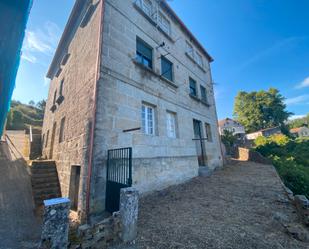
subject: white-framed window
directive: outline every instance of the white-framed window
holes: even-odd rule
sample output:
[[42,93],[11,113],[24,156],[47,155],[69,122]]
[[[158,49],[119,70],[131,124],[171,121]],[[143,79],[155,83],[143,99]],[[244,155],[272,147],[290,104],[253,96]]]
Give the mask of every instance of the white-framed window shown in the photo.
[[158,18],[158,24],[162,30],[168,34],[169,36],[171,33],[171,25],[169,21],[163,14],[163,13],[160,12]]
[[201,55],[201,53],[200,55],[197,51],[196,54],[195,58],[196,62],[196,63],[202,67],[203,67],[203,59]]
[[177,133],[176,128],[177,130],[176,121],[176,114],[172,112],[168,111],[167,112],[167,136],[171,138],[175,138],[177,137]]
[[137,0],[136,3],[143,11],[146,14],[150,17],[152,17],[153,11],[153,5],[152,0]]
[[208,142],[212,142],[213,141],[212,136],[211,125],[209,123],[205,123],[205,132],[206,138]]
[[194,58],[194,50],[192,45],[188,42],[186,42],[186,53],[193,58]]
[[155,133],[155,109],[153,106],[146,104],[143,103],[142,106],[141,115],[142,113],[142,131],[146,134],[150,135],[154,135]]

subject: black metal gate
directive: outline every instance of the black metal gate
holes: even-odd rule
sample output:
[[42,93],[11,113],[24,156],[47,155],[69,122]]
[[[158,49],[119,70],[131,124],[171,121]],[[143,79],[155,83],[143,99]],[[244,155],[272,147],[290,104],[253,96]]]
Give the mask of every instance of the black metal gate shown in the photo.
[[120,189],[123,188],[132,186],[132,148],[121,148],[119,149],[108,150],[107,167],[107,172],[106,195],[106,211],[111,212],[111,213],[119,210]]

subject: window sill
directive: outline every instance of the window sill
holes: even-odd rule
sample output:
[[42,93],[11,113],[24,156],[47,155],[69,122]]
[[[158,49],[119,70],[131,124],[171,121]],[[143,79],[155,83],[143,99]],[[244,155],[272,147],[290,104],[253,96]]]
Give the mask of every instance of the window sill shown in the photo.
[[206,72],[205,68],[199,65],[191,55],[186,52],[185,51],[186,56],[195,64],[196,64],[205,74]]
[[198,102],[200,102],[200,98],[199,100],[198,96],[194,95],[190,93],[189,92],[189,96],[193,99]]
[[167,79],[161,75],[155,72],[153,69],[146,66],[145,66],[139,62],[135,59],[132,60],[134,64],[145,70],[149,72],[163,81],[164,81],[171,86],[175,88],[178,88],[178,86],[173,82]]
[[206,101],[201,99],[200,102],[204,105],[208,107],[210,107],[210,104]]
[[63,97],[62,95],[58,97],[56,101],[59,106],[64,100],[64,95]]
[[162,33],[163,33],[164,36],[174,43],[175,43],[175,41],[171,36],[171,35],[165,32],[159,25],[160,24],[157,24],[155,20],[154,20],[146,14],[143,10],[138,4],[134,3],[133,5],[138,12],[143,16],[154,26]]
[[169,81],[171,80],[165,78],[164,76],[158,74],[156,75],[160,77],[160,79],[161,79],[170,85],[175,88],[179,88],[178,87],[173,81]]
[[55,104],[51,106],[53,107],[50,108],[50,111],[54,113],[57,108],[57,106]]

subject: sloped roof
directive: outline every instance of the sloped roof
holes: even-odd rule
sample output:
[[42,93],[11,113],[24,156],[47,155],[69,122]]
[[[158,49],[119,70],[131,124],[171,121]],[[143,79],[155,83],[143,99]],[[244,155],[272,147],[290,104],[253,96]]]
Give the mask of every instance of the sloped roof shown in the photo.
[[218,121],[218,125],[221,127],[222,126],[228,121],[232,121],[240,125],[241,125],[239,122],[234,120],[230,118],[226,118]]

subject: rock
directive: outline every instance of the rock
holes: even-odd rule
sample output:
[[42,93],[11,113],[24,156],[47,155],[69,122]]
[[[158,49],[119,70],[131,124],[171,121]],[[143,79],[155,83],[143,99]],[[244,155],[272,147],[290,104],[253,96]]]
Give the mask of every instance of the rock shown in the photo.
[[289,223],[289,219],[288,216],[280,212],[275,212],[273,215],[273,219],[277,221],[282,224],[286,224]]
[[296,208],[300,217],[301,217],[304,224],[308,226],[309,224],[309,200],[305,197],[307,196],[301,195],[296,195],[295,198],[295,202]]
[[206,166],[202,166],[201,168],[200,166],[198,172],[199,176],[203,177],[207,177],[211,176],[213,172],[207,167]]
[[287,232],[289,234],[294,238],[300,241],[307,242],[309,242],[309,235],[307,230],[301,226],[297,224],[288,224],[290,225],[286,226]]

